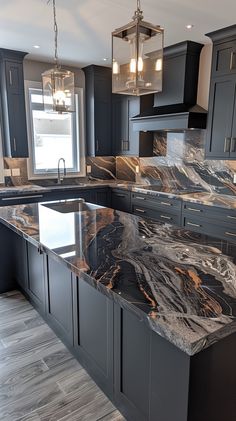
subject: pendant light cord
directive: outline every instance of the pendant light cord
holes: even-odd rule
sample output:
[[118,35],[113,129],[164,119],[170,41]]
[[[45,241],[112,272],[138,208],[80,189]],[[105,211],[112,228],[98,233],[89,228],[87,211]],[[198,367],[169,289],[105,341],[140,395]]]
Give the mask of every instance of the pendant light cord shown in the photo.
[[[56,15],[56,0],[52,0],[53,9],[53,14],[54,28],[53,26],[54,32],[54,59],[56,67],[59,67],[58,62],[58,27]],[[47,4],[48,4],[52,1],[50,0],[48,0]]]

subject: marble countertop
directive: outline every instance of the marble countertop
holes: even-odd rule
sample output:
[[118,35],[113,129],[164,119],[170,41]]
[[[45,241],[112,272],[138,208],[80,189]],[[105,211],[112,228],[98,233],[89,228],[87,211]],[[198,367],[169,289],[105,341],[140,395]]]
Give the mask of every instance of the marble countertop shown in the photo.
[[224,337],[236,331],[236,258],[234,245],[225,255],[221,250],[221,241],[165,224],[143,219],[137,216],[107,208],[99,207],[95,210],[65,214],[50,209],[42,204],[27,204],[0,208],[0,221],[31,242],[65,263],[69,269],[124,307],[135,313],[155,332],[168,340],[189,355],[193,355]]
[[133,182],[118,180],[87,180],[77,184],[62,184],[60,185],[54,184],[46,186],[41,186],[30,184],[21,186],[9,187],[0,186],[0,197],[11,196],[23,194],[50,192],[57,190],[62,190],[60,191],[68,190],[92,188],[105,187],[110,187],[124,189],[149,195],[154,196],[166,195],[171,198],[176,197],[184,201],[192,202],[202,204],[209,206],[215,206],[228,209],[236,209],[236,196],[225,195],[213,192],[203,192],[195,191],[189,192],[183,189],[182,191],[173,189],[172,190],[163,188],[158,191],[158,187],[155,185],[153,189],[147,190],[147,185],[144,185]]

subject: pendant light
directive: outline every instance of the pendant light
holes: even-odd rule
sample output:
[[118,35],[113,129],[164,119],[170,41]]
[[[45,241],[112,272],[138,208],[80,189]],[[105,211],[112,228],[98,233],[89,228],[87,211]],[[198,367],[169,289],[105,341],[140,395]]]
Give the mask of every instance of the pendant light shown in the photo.
[[58,28],[56,16],[56,0],[49,0],[48,3],[52,2],[53,8],[54,30],[55,39],[54,58],[55,64],[54,68],[45,71],[42,75],[43,90],[44,110],[48,112],[60,113],[58,114],[73,112],[74,110],[74,73],[68,70],[61,68],[58,61]]
[[112,92],[114,93],[139,96],[151,93],[160,92],[162,88],[163,49],[164,31],[160,26],[151,24],[147,22],[143,21],[143,13],[140,4],[140,0],[137,0],[137,9],[134,14],[133,21],[120,28],[115,30],[112,34]]

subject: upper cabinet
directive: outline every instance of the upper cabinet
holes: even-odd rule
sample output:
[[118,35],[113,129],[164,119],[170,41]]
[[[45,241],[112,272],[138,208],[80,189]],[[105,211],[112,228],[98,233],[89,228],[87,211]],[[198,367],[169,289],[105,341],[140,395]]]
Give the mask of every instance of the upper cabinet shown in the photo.
[[209,159],[236,159],[236,25],[235,25],[207,34],[212,39],[213,43],[212,68],[211,75],[208,121],[207,131],[206,152],[205,156]]
[[112,130],[113,152],[114,155],[136,156],[145,157],[152,156],[153,152],[153,136],[151,132],[135,132],[133,129],[133,123],[130,119],[148,110],[152,109],[153,105],[153,95],[147,95],[139,97],[114,94],[112,97]]
[[112,88],[112,79],[111,68],[101,66],[91,65],[84,68],[86,84],[86,134],[87,156],[108,156],[112,154],[111,116]]
[[27,53],[23,52],[4,49],[0,49],[0,79],[1,101],[1,110],[3,126],[3,156],[16,158],[21,157],[28,157],[28,146],[27,135],[26,118],[25,103],[24,86],[23,63],[23,59]]

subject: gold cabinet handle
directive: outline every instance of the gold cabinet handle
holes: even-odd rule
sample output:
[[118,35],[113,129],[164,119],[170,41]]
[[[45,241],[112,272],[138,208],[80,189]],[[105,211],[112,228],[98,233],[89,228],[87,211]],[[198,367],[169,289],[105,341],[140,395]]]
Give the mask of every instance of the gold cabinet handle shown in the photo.
[[196,212],[202,212],[202,210],[200,209],[198,209],[187,207],[187,211],[188,210]]
[[227,218],[232,219],[236,219],[236,216],[227,215]]
[[162,215],[160,215],[161,218],[169,220],[172,220],[172,218],[168,216]]
[[224,148],[224,153],[230,152],[231,138],[229,137],[225,137]]
[[230,70],[233,70],[234,68],[234,57],[235,53],[236,52],[232,51],[230,57]]
[[136,208],[135,211],[143,213],[146,213],[146,211],[142,209]]
[[170,206],[172,206],[172,204],[168,202],[165,202],[161,201],[161,203],[160,201],[161,205]]

